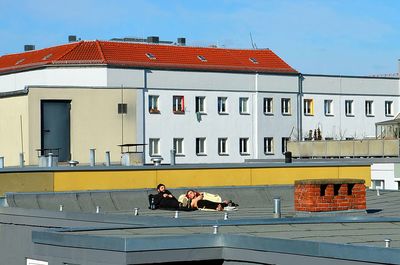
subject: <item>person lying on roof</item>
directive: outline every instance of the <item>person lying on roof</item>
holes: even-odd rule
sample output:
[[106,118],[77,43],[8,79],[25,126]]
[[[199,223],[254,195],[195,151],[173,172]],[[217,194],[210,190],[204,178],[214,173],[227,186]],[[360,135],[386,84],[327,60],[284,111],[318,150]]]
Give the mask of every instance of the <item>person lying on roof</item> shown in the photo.
[[232,210],[236,209],[235,206],[239,206],[231,201],[222,201],[221,197],[218,195],[216,195],[204,192],[198,192],[194,190],[191,189],[186,192],[187,204],[187,206],[194,209],[208,209],[220,211],[227,210]]

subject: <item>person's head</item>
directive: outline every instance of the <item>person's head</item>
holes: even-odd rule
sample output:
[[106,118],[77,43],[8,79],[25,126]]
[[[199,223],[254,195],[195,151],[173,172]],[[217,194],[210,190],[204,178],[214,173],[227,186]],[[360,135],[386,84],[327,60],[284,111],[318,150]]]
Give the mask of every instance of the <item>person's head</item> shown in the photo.
[[166,189],[164,184],[158,184],[157,187],[157,191],[160,192],[164,192],[165,190]]
[[193,190],[188,190],[186,193],[186,197],[190,199],[192,199],[196,197],[196,192]]

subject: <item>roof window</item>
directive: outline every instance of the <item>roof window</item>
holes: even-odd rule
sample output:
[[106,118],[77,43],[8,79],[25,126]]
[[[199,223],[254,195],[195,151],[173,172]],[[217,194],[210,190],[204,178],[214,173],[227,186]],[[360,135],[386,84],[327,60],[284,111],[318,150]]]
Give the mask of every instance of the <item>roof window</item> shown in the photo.
[[23,58],[19,60],[14,64],[16,65],[20,64],[25,61],[25,58]]
[[251,58],[253,57],[249,58],[250,61],[255,64],[258,64],[258,62],[256,58]]
[[46,60],[50,58],[52,55],[51,53],[47,55],[42,58],[42,60]]
[[156,60],[156,56],[151,53],[146,53],[146,55],[149,59],[154,60]]
[[200,55],[197,56],[197,57],[200,61],[205,62],[207,62],[207,60],[204,56]]

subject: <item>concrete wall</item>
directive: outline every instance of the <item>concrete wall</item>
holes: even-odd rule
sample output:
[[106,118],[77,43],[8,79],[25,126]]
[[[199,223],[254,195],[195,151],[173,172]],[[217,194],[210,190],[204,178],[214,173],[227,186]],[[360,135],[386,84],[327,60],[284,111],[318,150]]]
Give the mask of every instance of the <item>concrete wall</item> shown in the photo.
[[[287,166],[283,164],[282,166],[266,167],[237,167],[201,168],[187,167],[183,168],[169,167],[149,167],[126,170],[110,169],[98,170],[84,170],[80,169],[60,171],[43,171],[48,173],[43,175],[40,171],[30,172],[9,173],[5,172],[0,173],[0,180],[4,178],[0,191],[6,192],[15,191],[48,191],[52,183],[54,191],[103,190],[155,188],[158,183],[163,183],[170,188],[191,187],[245,186],[276,185],[292,185],[295,180],[306,179],[325,179],[352,178],[365,180],[366,185],[370,187],[370,165],[351,166],[329,165],[323,166],[319,165],[309,166],[305,165]],[[45,176],[47,184],[42,183]]]
[[374,78],[368,77],[334,76],[312,75],[303,74],[303,92],[306,93],[329,94],[356,95],[372,95],[383,96],[381,95],[399,96],[400,94],[398,85],[399,79],[395,78]]
[[102,66],[97,67],[49,67],[41,69],[10,74],[4,75],[0,75],[0,92],[14,91],[23,89],[27,86],[100,86],[107,86],[107,76],[106,67]]
[[4,157],[5,161],[5,166],[19,165],[19,154],[24,150],[25,160],[29,162],[30,157],[29,128],[29,121],[28,100],[28,96],[17,96],[19,97],[0,98],[0,156]]
[[[395,182],[395,164],[393,163],[375,163],[371,165],[371,181],[377,181],[384,185],[384,186],[379,188],[381,189],[394,190],[398,190],[398,184],[396,180]],[[371,186],[375,189],[377,187]]]
[[16,172],[14,173],[0,173],[0,196],[2,196],[7,192],[23,192],[46,191],[54,191],[54,176],[53,172],[28,172],[30,173],[22,172]]
[[88,163],[89,159],[89,148],[95,148],[97,153],[98,162],[104,162],[105,156],[105,151],[111,151],[111,160],[114,162],[120,162],[120,149],[117,145],[122,143],[122,118],[124,125],[124,143],[136,143],[136,90],[132,89],[124,89],[124,103],[128,103],[128,113],[122,117],[117,111],[117,106],[121,101],[121,89],[102,89],[98,88],[94,89],[88,88],[83,89],[61,88],[31,88],[29,94],[29,126],[30,130],[29,139],[29,155],[31,159],[28,163],[33,164],[38,164],[36,149],[41,147],[41,134],[40,130],[41,118],[40,110],[41,100],[71,100],[71,149],[72,159],[77,160],[81,163]]

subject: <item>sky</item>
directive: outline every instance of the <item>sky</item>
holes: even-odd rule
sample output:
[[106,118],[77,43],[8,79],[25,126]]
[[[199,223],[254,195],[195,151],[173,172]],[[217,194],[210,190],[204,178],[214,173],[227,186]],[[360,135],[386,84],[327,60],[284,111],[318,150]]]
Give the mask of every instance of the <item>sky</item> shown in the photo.
[[299,72],[308,74],[358,75],[392,74],[398,72],[398,59],[400,59],[400,45],[396,42],[400,41],[400,1],[393,0],[224,0],[37,0],[0,0],[0,55],[22,52],[25,44],[33,44],[38,49],[68,43],[68,35],[75,35],[83,40],[108,40],[113,38],[159,36],[161,40],[175,41],[180,37],[185,37],[188,45],[199,46],[218,45],[219,47],[253,49],[252,41],[257,48],[269,48]]

